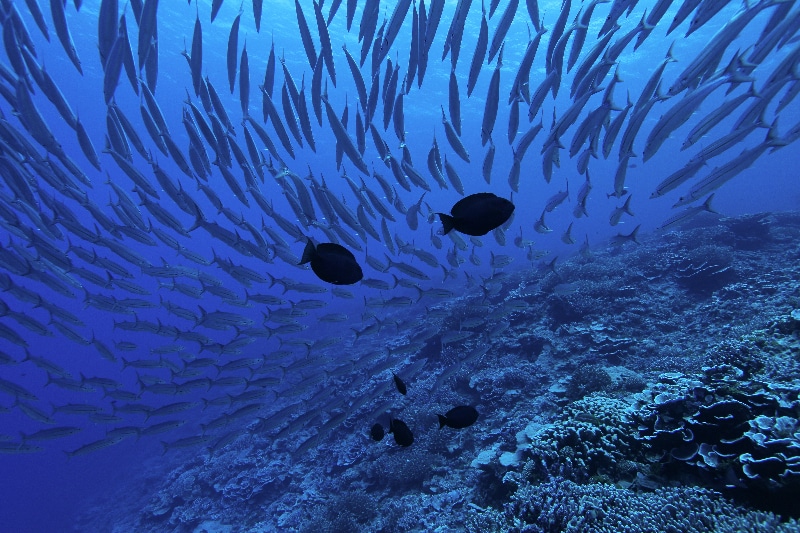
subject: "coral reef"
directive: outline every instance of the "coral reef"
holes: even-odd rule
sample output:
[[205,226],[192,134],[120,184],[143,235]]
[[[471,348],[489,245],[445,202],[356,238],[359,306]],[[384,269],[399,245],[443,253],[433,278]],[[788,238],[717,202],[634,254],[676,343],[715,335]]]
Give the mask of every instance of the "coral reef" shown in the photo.
[[[751,229],[749,219],[711,227],[701,224],[625,250],[597,251],[590,257],[567,260],[545,275],[523,271],[485,281],[480,289],[401,317],[395,338],[386,330],[371,343],[372,352],[353,355],[352,375],[331,376],[347,393],[315,397],[294,404],[277,397],[274,412],[251,424],[241,437],[217,452],[195,454],[167,474],[151,471],[140,499],[105,505],[103,518],[81,520],[85,530],[108,530],[111,515],[117,531],[154,530],[185,533],[234,525],[232,531],[409,532],[449,531],[580,532],[695,531],[800,532],[795,509],[788,505],[800,487],[800,309],[798,250],[800,231],[788,225],[767,228],[769,239],[758,241],[771,217],[758,219]],[[377,421],[385,425],[388,415],[404,419],[414,431],[414,445],[400,449],[390,435],[377,444],[369,436],[369,427]],[[474,405],[481,416],[470,429],[437,429],[436,416],[455,405]],[[682,280],[687,262],[696,266],[705,260],[729,268],[736,278],[699,271]],[[457,333],[471,327],[472,334],[457,342],[441,343],[442,332]],[[390,369],[408,384],[408,396],[400,396],[392,386]],[[396,358],[384,358],[387,346]]]
[[583,485],[567,480],[552,480],[544,483],[525,486],[516,492],[502,514],[495,512],[485,516],[475,510],[470,512],[470,531],[508,531],[514,533],[638,533],[654,532],[677,533],[725,532],[782,533],[797,531],[798,525],[794,520],[783,524],[775,515],[764,512],[743,510],[724,498],[718,493],[705,489],[686,487],[663,487],[651,492],[638,492],[601,483]]
[[635,416],[639,425],[640,438],[663,468],[662,474],[688,473],[697,478],[695,482],[729,492],[763,507],[796,515],[797,509],[785,507],[784,501],[800,489],[800,341],[800,321],[794,313],[776,320],[764,330],[757,331],[738,342],[720,345],[709,353],[711,365],[704,367],[702,375],[686,376],[676,373],[666,375],[639,397],[643,404]]
[[[579,481],[602,478],[615,480],[630,479],[637,473],[633,463],[638,457],[640,445],[633,436],[629,405],[623,401],[599,394],[592,394],[567,406],[555,422],[545,425],[532,424],[518,435],[516,456],[526,459],[522,471],[524,479],[541,481],[552,476],[558,476]],[[512,463],[507,455],[506,462]]]

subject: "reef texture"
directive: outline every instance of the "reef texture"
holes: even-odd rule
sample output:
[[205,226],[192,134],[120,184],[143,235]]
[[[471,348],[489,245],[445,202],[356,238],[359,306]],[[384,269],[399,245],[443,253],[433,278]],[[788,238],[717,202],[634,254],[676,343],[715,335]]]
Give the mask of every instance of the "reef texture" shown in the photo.
[[[351,375],[328,378],[349,381],[348,394],[317,409],[312,399],[251,423],[232,443],[215,452],[186,452],[185,461],[166,474],[151,465],[136,497],[114,498],[114,506],[99,503],[82,515],[81,527],[110,531],[200,531],[429,532],[433,531],[594,532],[798,532],[796,497],[800,489],[800,219],[792,213],[716,221],[698,217],[690,229],[564,261],[553,269],[495,275],[464,296],[435,304],[420,301],[416,319],[400,323],[396,337],[384,336],[374,342],[403,354],[402,363],[384,368],[354,364]],[[407,421],[415,436],[411,447],[396,446],[390,434],[380,442],[371,441],[368,428],[377,421],[387,425],[387,413]],[[437,428],[436,416],[455,405],[474,405],[481,414],[476,425],[463,429]],[[457,342],[441,342],[443,333],[486,320],[472,335]],[[404,375],[409,395],[401,396],[392,388],[390,368]]]

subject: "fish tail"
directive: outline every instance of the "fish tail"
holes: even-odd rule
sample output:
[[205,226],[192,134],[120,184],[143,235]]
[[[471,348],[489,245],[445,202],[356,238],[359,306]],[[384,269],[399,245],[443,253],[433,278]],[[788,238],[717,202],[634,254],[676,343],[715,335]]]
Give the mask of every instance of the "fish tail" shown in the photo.
[[712,207],[711,203],[714,197],[714,194],[711,194],[705,201],[702,205],[702,208],[707,211],[713,213],[717,213],[717,211]]
[[455,222],[454,218],[452,216],[442,213],[437,213],[439,216],[443,226],[443,234],[447,234],[454,228]]
[[641,244],[640,243],[638,239],[638,232],[641,226],[642,225],[637,225],[634,229],[630,235],[630,239],[637,244]]
[[629,196],[624,204],[623,208],[626,213],[632,216],[635,216],[633,212],[630,209],[630,203],[632,196],[633,195],[629,195]]
[[[199,208],[195,208],[195,220],[192,226],[186,230],[187,232],[191,232],[196,229],[204,226],[207,222]],[[198,191],[199,189],[199,179],[198,181]]]
[[305,248],[301,259],[300,264],[306,264],[312,260],[315,253],[315,248],[311,240],[307,239],[306,247]]
[[439,422],[439,429],[442,429],[446,424],[447,420],[445,416],[441,415],[437,415]]

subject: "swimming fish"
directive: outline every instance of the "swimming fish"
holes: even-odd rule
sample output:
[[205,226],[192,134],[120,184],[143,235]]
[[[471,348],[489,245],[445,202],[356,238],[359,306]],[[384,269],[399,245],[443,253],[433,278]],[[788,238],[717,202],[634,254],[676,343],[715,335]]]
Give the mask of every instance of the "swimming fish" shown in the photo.
[[476,409],[470,406],[457,406],[450,410],[444,415],[438,415],[439,425],[439,430],[445,426],[446,426],[456,429],[460,429],[468,427],[475,423],[479,415]]
[[370,432],[372,439],[379,443],[384,437],[384,429],[380,423],[375,423],[371,428]]
[[411,445],[414,439],[413,434],[407,425],[401,420],[392,418],[390,421],[390,428],[389,433],[393,434],[396,443],[402,446],[407,447]]
[[313,271],[321,280],[338,285],[348,285],[356,283],[363,278],[363,272],[352,253],[341,245],[333,243],[323,243],[315,246],[309,238],[299,264],[310,263]]
[[515,208],[514,203],[487,192],[473,194],[462,199],[455,204],[451,210],[451,214],[438,213],[443,225],[443,233],[447,234],[453,229],[465,234],[475,236],[482,236],[505,223],[509,219]]
[[404,382],[394,373],[392,373],[394,383],[399,393],[405,396],[407,392],[407,388]]

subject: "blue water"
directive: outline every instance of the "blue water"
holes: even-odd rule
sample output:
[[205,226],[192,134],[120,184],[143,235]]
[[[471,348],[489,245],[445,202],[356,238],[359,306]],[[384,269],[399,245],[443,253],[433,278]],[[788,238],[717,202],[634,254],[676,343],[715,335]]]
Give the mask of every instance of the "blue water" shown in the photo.
[[[606,196],[613,190],[617,143],[609,160],[593,159],[589,166],[593,187],[587,206],[589,218],[573,219],[574,197],[584,180],[565,150],[549,184],[543,180],[539,152],[554,110],[559,117],[570,106],[568,73],[555,102],[550,96],[543,107],[544,127],[522,162],[520,190],[512,196],[507,180],[513,156],[506,138],[508,89],[527,43],[529,19],[521,4],[507,37],[501,73],[501,103],[493,137],[497,148],[490,186],[484,183],[480,170],[485,152],[479,141],[484,102],[494,65],[484,65],[471,99],[466,97],[466,77],[480,22],[479,3],[474,1],[466,23],[457,72],[460,82],[463,141],[472,159],[469,165],[460,160],[446,142],[439,106],[447,107],[450,60],[438,60],[457,2],[448,1],[432,48],[424,84],[404,97],[406,139],[415,167],[434,189],[423,198],[433,211],[447,211],[461,197],[452,189],[440,190],[429,176],[425,162],[434,134],[441,150],[458,170],[468,194],[487,190],[514,200],[516,212],[503,247],[489,234],[475,252],[482,260],[480,267],[469,262],[471,243],[460,268],[476,282],[490,275],[489,252],[508,254],[515,258],[510,270],[534,269],[539,262],[573,255],[585,237],[594,246],[641,223],[641,234],[651,233],[674,212],[670,206],[719,161],[714,161],[687,184],[659,199],[648,200],[657,183],[686,162],[703,143],[681,153],[682,139],[699,117],[715,108],[723,98],[720,90],[645,163],[634,157],[625,182],[635,217],[624,216],[622,224],[612,228],[607,221],[611,211],[625,200]],[[0,455],[0,531],[67,531],[76,509],[110,491],[124,487],[125,480],[163,451],[160,442],[198,434],[198,425],[216,417],[196,407],[176,416],[189,422],[168,434],[125,440],[109,448],[68,459],[64,453],[101,438],[113,425],[93,424],[81,415],[56,415],[57,424],[84,427],[77,435],[39,443],[43,450],[37,453]],[[240,7],[236,1],[226,1],[212,25],[209,1],[190,3],[161,0],[158,12],[159,76],[155,94],[177,144],[185,150],[189,141],[181,121],[182,103],[191,84],[190,70],[180,51],[190,48],[196,8],[203,25],[204,74],[212,81],[237,129],[237,140],[243,146],[238,85],[232,95],[228,89],[225,55],[229,28]],[[133,315],[113,314],[84,306],[82,288],[70,299],[24,276],[12,276],[14,283],[77,315],[85,325],[73,328],[86,339],[94,337],[111,347],[123,340],[137,343],[134,352],[115,351],[118,361],[105,361],[94,347],[71,342],[50,326],[51,336],[37,336],[6,316],[1,321],[25,337],[30,353],[56,363],[77,378],[99,376],[118,380],[126,389],[137,390],[136,369],[123,369],[120,359],[155,358],[150,351],[176,342],[186,351],[163,356],[177,362],[183,353],[197,353],[196,343],[114,328],[114,321],[133,320]],[[51,23],[48,1],[39,1],[50,26],[50,42],[45,41],[21,1],[16,3],[36,45],[37,55],[87,129],[97,151],[103,147],[106,127],[101,68],[96,46],[98,1],[86,0],[79,11],[68,1],[66,18],[85,72],[81,78],[63,51]],[[311,72],[298,34],[293,1],[265,2],[260,32],[256,32],[250,2],[244,2],[238,48],[247,43],[251,76],[250,113],[260,121],[261,84],[271,41],[299,87],[304,78],[309,99]],[[715,193],[714,208],[724,216],[795,209],[800,201],[795,145],[767,154]],[[683,27],[666,37],[666,29],[678,5],[673,5],[637,52],[630,45],[620,57],[615,103],[622,107],[627,91],[635,101],[650,74],[673,42],[675,62],[664,71],[665,88],[708,40],[741,6],[733,1],[699,31],[683,39]],[[199,300],[159,287],[158,281],[103,250],[104,255],[124,264],[151,294],[140,296],[83,283],[89,292],[147,299],[157,307],[138,311],[137,317],[190,330],[194,325],[159,308],[159,298],[196,311],[198,306],[240,313],[261,323],[261,306],[236,307],[207,294]],[[364,297],[416,296],[416,291],[400,287],[387,293],[354,285],[352,300],[320,295],[329,305],[300,320],[311,328],[298,335],[310,341],[337,335],[348,337],[336,350],[348,353],[351,335],[339,325],[319,323],[314,318],[334,311],[349,314],[348,326],[360,329],[372,322],[361,314],[370,311],[382,317],[395,311],[364,308]],[[39,90],[32,98],[62,146],[93,182],[87,197],[111,214],[106,173],[130,192],[131,184],[107,154],[101,154],[102,173],[85,160],[75,136]],[[334,137],[324,117],[321,128],[312,117],[317,153],[293,144],[298,157],[285,160],[301,178],[310,170],[355,209],[357,201],[335,167]],[[71,392],[46,383],[45,371],[29,362],[0,368],[0,376],[37,394],[36,406],[49,414],[51,404],[88,403],[110,413],[111,401],[98,392]],[[353,137],[357,96],[341,46],[358,55],[359,6],[351,32],[346,32],[344,4],[330,26],[338,82],[335,88],[328,81],[328,96],[338,114],[348,102],[351,115],[348,130]],[[123,72],[115,98],[163,169],[193,195],[209,218],[232,230],[232,224],[212,206],[170,159],[158,153],[141,122],[138,101]],[[310,271],[292,267],[277,259],[270,266],[232,251],[200,229],[179,238],[183,245],[211,260],[213,252],[273,277],[320,284]],[[203,267],[183,258],[160,242],[149,248],[127,238],[124,242],[154,264],[168,263],[206,271],[244,298],[244,288],[214,265]],[[444,237],[445,250],[433,249],[430,236],[441,224],[425,222],[429,209],[423,207],[418,231],[411,231],[400,214],[389,229],[403,240],[432,253],[449,269],[444,252],[454,244]],[[12,439],[46,428],[14,407],[14,398],[0,392],[2,434]],[[252,199],[247,209],[234,197],[215,168],[210,184],[226,205],[260,229],[262,214]],[[470,280],[462,273],[443,282],[442,272],[404,254],[398,258],[423,270],[432,278],[422,288],[446,287],[460,293]],[[547,200],[569,182],[570,199],[545,218],[553,233],[539,234],[532,229]],[[409,54],[411,11],[388,57],[400,64],[401,82]],[[723,65],[735,50],[750,47],[772,11],[767,10],[728,48]],[[278,186],[269,175],[261,189],[283,216],[296,221]],[[0,296],[12,310],[24,312],[47,325],[48,313],[7,293]],[[635,148],[640,153],[651,127],[674,100],[654,106],[637,137]],[[788,45],[769,57],[755,72],[757,88],[794,45]],[[197,401],[206,394],[198,392],[178,397],[145,394],[141,401],[154,407],[174,401]],[[278,340],[258,338],[240,357],[254,357],[279,349]],[[779,130],[782,135],[800,119],[800,108],[795,101],[780,113]],[[531,74],[531,93],[543,77],[547,35],[541,44]],[[381,165],[368,132],[366,162],[394,184],[390,170]],[[632,28],[653,2],[642,1],[622,23],[618,36]],[[598,5],[583,52],[591,46],[610,4]],[[540,2],[545,26],[552,29],[560,8],[560,1]],[[725,161],[764,139],[760,129],[719,159]],[[521,233],[540,254],[533,262],[512,241]],[[24,348],[0,340],[0,348],[19,362],[25,355]],[[232,340],[235,332],[198,329],[218,343]],[[187,228],[195,222],[162,195],[162,200]],[[385,246],[369,238],[368,254],[384,262]],[[383,136],[395,157],[402,153],[391,126]],[[354,252],[368,278],[392,279],[364,264],[362,252]],[[281,295],[280,285],[255,284],[247,291]],[[89,227],[95,226],[89,214],[72,200],[64,199]],[[423,190],[400,191],[406,207],[416,202]],[[7,120],[23,131],[5,99],[0,106]],[[128,6],[128,28],[136,56],[136,24]],[[168,453],[162,458],[165,472],[180,462],[178,454]],[[132,414],[117,426],[142,426],[144,417]],[[572,221],[575,245],[565,245],[560,238]],[[136,166],[152,180],[150,165],[134,153]],[[275,100],[278,106],[283,71],[276,67]],[[301,2],[310,26],[315,29],[311,2]],[[521,105],[520,133],[528,129],[527,106]],[[345,155],[343,167],[358,182],[359,173]],[[0,243],[24,241],[2,229]],[[727,133],[738,113],[713,130]],[[381,19],[391,16],[393,3],[382,2]],[[301,256],[303,245],[287,237],[295,255]],[[506,2],[490,21],[490,38]],[[295,300],[319,296],[288,293],[284,298]],[[371,189],[383,196],[378,184],[364,176]],[[597,94],[579,117],[600,103]],[[165,369],[153,371],[139,370],[170,379]],[[369,91],[368,59],[362,71]],[[568,147],[575,126],[561,139]],[[310,230],[315,240],[324,241],[323,232]],[[53,244],[66,251],[67,239]],[[72,236],[72,244],[91,246]],[[382,122],[381,104],[374,121]],[[87,266],[73,255],[75,265]],[[43,182],[40,189],[53,193]],[[216,357],[211,351],[198,356]]]

